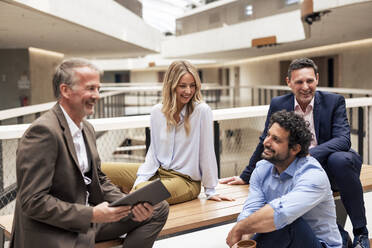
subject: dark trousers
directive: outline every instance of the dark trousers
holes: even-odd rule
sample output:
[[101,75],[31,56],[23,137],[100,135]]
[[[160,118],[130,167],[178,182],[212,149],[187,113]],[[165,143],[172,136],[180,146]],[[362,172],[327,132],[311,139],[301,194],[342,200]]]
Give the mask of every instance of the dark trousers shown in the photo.
[[301,218],[298,218],[297,220],[281,229],[272,232],[256,234],[253,239],[257,241],[257,248],[300,248],[321,248],[325,247],[319,241],[314,234],[308,223]]
[[89,230],[95,232],[95,240],[87,240],[87,234],[80,234],[75,248],[83,248],[94,247],[95,241],[104,241],[109,240],[116,239],[124,234],[128,234],[127,235],[124,240],[123,247],[128,248],[151,248],[156,239],[158,235],[162,229],[167,219],[169,210],[169,206],[167,202],[163,201],[154,207],[153,217],[143,222],[138,222],[134,221],[130,218],[125,218],[119,222],[98,224],[93,228]]
[[329,156],[326,164],[322,164],[330,180],[333,191],[339,191],[345,209],[350,218],[354,229],[361,228],[366,226],[366,220],[362,186],[359,178],[361,169],[362,162],[361,158],[355,151],[351,150],[348,152],[337,152],[333,153]]

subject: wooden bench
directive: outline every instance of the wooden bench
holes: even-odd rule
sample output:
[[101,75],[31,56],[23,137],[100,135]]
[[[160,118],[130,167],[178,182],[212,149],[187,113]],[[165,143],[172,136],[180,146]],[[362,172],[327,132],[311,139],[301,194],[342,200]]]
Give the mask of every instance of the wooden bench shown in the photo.
[[[204,228],[207,228],[213,225],[220,224],[235,220],[242,209],[242,207],[248,194],[249,185],[241,185],[237,186],[223,185],[219,184],[217,190],[219,193],[230,196],[235,198],[235,201],[229,202],[225,201],[221,202],[209,201],[203,197],[187,202],[170,206],[169,218],[159,236],[160,238]],[[365,192],[372,191],[372,166],[363,165],[360,179],[363,186],[363,191]],[[9,238],[12,225],[13,215],[7,215],[5,216],[0,216],[0,226],[4,231],[5,237]],[[118,240],[96,243],[95,248],[106,248],[119,245],[123,242],[118,239]]]
[[162,231],[161,230],[160,236],[175,234],[180,232],[189,231],[194,229],[205,228],[212,225],[235,220],[241,211],[248,194],[248,185],[231,186],[223,184],[219,184],[216,192],[235,198],[235,201],[230,202],[226,201],[219,202],[207,200],[204,198],[195,199],[195,200],[171,206],[168,219]]
[[362,168],[360,178],[363,189],[363,192],[368,192],[372,191],[372,165],[363,165]]
[[[166,237],[173,234],[185,231],[188,231],[199,228],[204,228],[216,224],[235,220],[242,209],[242,206],[248,194],[248,185],[235,186],[225,185],[218,185],[217,190],[218,192],[235,198],[237,200],[230,202],[224,201],[222,202],[218,202],[206,200],[205,197],[201,197],[192,201],[170,206],[170,211],[168,219],[164,227],[159,236],[160,237]],[[0,227],[4,232],[4,236],[9,240],[12,227],[13,215],[0,216]],[[105,248],[117,246],[122,244],[122,240],[118,239],[109,241],[96,243],[95,248]]]

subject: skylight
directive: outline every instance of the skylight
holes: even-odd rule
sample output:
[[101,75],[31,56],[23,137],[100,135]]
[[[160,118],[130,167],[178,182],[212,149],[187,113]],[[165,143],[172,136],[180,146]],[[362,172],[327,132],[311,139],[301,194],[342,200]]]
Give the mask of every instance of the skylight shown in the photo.
[[201,5],[204,0],[142,0],[143,12],[143,18],[145,22],[161,31],[163,33],[168,33],[174,34],[176,29],[175,19],[181,15],[187,10]]

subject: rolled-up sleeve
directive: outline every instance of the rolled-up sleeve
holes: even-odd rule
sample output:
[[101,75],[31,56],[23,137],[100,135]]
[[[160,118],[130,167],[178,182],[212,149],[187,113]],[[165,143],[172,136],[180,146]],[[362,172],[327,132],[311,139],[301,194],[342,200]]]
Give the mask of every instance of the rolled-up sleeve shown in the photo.
[[276,229],[280,229],[296,220],[321,202],[327,194],[327,187],[328,179],[325,173],[319,168],[314,166],[314,167],[307,171],[307,173],[300,175],[293,189],[288,193],[284,195],[269,202],[269,204],[274,210],[274,222]]
[[263,193],[261,185],[262,183],[262,179],[259,174],[259,169],[255,169],[257,170],[254,170],[252,175],[250,184],[248,197],[244,204],[243,209],[239,216],[238,215],[237,221],[241,221],[249,216],[253,213],[257,211],[261,208],[266,204],[264,192]]

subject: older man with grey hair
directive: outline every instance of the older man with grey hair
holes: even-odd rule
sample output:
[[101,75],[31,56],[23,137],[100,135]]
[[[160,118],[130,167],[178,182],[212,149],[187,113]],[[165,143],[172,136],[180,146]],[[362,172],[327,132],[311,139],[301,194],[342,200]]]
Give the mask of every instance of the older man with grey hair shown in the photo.
[[57,67],[53,81],[54,92],[58,102],[54,107],[32,123],[21,139],[18,147],[16,164],[18,191],[16,202],[14,225],[10,247],[15,248],[38,247],[49,247],[58,248],[67,247],[84,248],[93,247],[96,241],[110,240],[127,233],[123,246],[127,247],[151,247],[166,221],[168,214],[168,204],[164,201],[155,206],[146,203],[133,206],[108,207],[110,203],[124,196],[122,192],[110,182],[101,170],[100,160],[95,141],[95,133],[91,124],[85,120],[86,116],[91,115],[94,111],[94,107],[99,98],[100,80],[100,71],[90,62],[80,59],[70,59],[64,61]]

